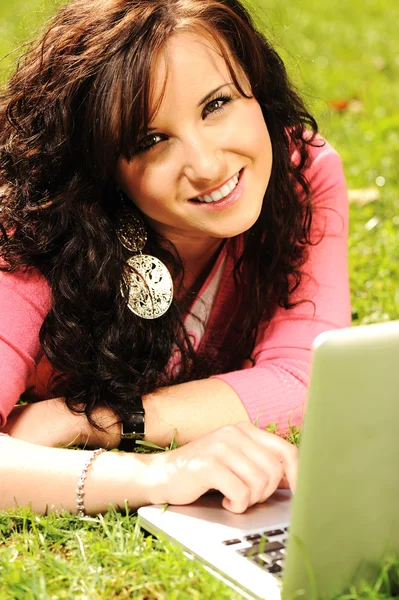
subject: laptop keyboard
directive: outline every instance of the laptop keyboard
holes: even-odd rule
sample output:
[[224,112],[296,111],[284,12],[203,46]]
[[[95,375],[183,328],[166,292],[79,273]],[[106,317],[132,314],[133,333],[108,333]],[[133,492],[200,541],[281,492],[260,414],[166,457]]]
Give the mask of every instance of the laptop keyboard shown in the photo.
[[269,530],[244,536],[243,538],[233,538],[222,542],[225,546],[229,546],[242,556],[247,558],[263,569],[272,574],[281,575],[284,567],[285,547],[288,534],[288,527],[283,527],[278,529]]

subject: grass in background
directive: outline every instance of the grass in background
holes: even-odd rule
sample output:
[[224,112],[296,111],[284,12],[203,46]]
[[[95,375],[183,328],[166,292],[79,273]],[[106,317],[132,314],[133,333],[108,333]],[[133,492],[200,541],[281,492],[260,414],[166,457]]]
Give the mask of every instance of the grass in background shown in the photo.
[[173,600],[227,599],[238,600],[240,596],[231,592],[227,587],[204,571],[201,565],[184,557],[181,551],[160,540],[144,537],[134,517],[110,511],[105,515],[94,518],[86,517],[83,521],[68,514],[62,515],[37,516],[24,509],[0,514],[0,538],[7,542],[0,549],[0,600],[107,600],[111,598],[143,600],[167,598]]
[[[383,0],[377,4],[374,0],[355,0],[343,4],[336,0],[292,2],[285,0],[256,0],[256,17],[269,31],[293,78],[319,123],[321,132],[339,152],[342,158],[351,195],[350,260],[351,287],[354,323],[368,323],[399,318],[399,111],[399,47],[397,43],[397,25],[399,18],[399,4],[393,0]],[[373,196],[375,201],[366,203]]]
[[54,0],[11,0],[8,2],[0,2],[0,83],[6,81],[24,50],[23,47],[24,43],[33,39],[36,31],[39,31],[46,19],[54,12],[57,5]]
[[[399,20],[399,4],[394,0],[353,0],[349,3],[328,0],[318,3],[308,0],[294,3],[284,0],[253,0],[250,5],[285,61],[290,73],[319,122],[321,131],[341,154],[351,195],[350,270],[354,323],[366,323],[399,318],[399,186],[398,175],[399,153],[399,51],[397,43],[397,24]],[[24,509],[0,513],[0,600],[57,600],[63,598],[81,600],[136,599],[140,600],[165,599],[238,600],[239,596],[207,573],[197,562],[188,560],[181,552],[162,542],[144,536],[137,527],[135,515],[122,515],[111,511],[102,517],[80,519],[70,515],[37,516]],[[11,53],[0,65],[0,79],[4,81],[21,52],[16,50],[54,9],[56,3],[39,0],[14,0],[0,5],[0,56]],[[399,560],[386,561],[375,585],[358,593],[350,591],[339,600],[382,600],[394,596],[390,585],[399,586]]]

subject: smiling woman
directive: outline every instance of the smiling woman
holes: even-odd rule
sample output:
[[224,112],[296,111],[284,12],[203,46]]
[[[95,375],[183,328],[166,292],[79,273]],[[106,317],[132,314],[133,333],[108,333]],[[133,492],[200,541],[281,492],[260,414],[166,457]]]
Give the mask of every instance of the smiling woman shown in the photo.
[[195,281],[202,270],[200,257],[206,257],[206,249],[220,246],[221,241],[249,230],[257,220],[261,211],[264,194],[270,178],[272,159],[271,142],[260,105],[250,93],[249,84],[240,65],[231,56],[230,63],[242,87],[248,89],[245,96],[232,83],[228,65],[219,49],[209,37],[194,33],[177,33],[169,40],[154,69],[153,82],[155,98],[163,96],[150,124],[151,133],[146,133],[139,142],[137,151],[130,160],[119,159],[115,178],[124,192],[142,212],[153,229],[166,238],[180,251],[179,240],[190,239],[191,249],[196,256],[187,267]]
[[[121,158],[118,162],[116,178],[122,189],[146,217],[152,228],[169,240],[179,250],[179,240],[190,238],[192,249],[199,258],[208,247],[215,248],[215,242],[238,235],[250,229],[258,219],[271,172],[272,156],[271,142],[261,108],[256,99],[250,95],[248,81],[239,65],[230,60],[242,86],[248,90],[245,96],[233,85],[226,61],[209,37],[193,33],[179,33],[172,37],[158,60],[159,64],[154,71],[154,93],[158,98],[162,93],[162,101],[151,122],[151,133],[147,133],[138,144],[138,152],[129,160]],[[201,262],[197,259],[187,266],[195,280],[201,271]]]
[[[42,39],[28,52],[5,88],[0,104],[0,266],[0,428],[10,435],[0,440],[10,459],[0,461],[0,475],[5,483],[0,494],[0,506],[31,503],[36,510],[74,506],[70,487],[81,453],[43,447],[76,444],[133,451],[136,438],[166,446],[176,428],[180,448],[162,457],[121,454],[84,455],[88,480],[84,505],[87,511],[105,510],[107,504],[136,506],[148,502],[187,503],[213,487],[225,494],[224,507],[239,513],[258,501],[264,501],[278,485],[295,485],[296,453],[291,444],[250,424],[276,423],[283,434],[289,423],[300,424],[303,415],[312,342],[319,332],[350,323],[346,246],[347,230],[346,187],[338,155],[317,133],[317,125],[290,84],[281,61],[238,0],[75,0],[60,9]],[[54,489],[52,475],[64,473],[63,485]],[[78,509],[82,510],[82,487],[78,487]],[[14,407],[21,394],[29,404]]]

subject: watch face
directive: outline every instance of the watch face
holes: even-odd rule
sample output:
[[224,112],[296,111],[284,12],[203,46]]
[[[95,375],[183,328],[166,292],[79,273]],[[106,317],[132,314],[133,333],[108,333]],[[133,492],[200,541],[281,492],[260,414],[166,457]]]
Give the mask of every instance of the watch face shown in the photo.
[[144,412],[140,413],[135,413],[130,416],[128,421],[122,422],[121,427],[121,435],[122,439],[142,439],[145,434],[145,427]]

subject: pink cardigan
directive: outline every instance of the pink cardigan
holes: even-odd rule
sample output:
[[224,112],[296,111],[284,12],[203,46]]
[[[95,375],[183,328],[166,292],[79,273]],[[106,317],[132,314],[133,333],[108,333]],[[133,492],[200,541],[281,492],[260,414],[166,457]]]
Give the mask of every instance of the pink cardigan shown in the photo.
[[[240,370],[216,376],[232,387],[241,399],[251,420],[262,426],[277,422],[280,429],[285,429],[289,423],[298,425],[301,421],[308,382],[311,343],[320,332],[350,325],[350,308],[347,257],[348,209],[346,185],[339,155],[326,143],[323,147],[311,148],[311,163],[306,175],[310,183],[314,206],[313,229],[314,239],[318,239],[318,233],[325,232],[321,242],[309,248],[309,257],[304,269],[303,281],[296,293],[297,298],[310,300],[290,310],[278,309],[268,327],[261,327],[252,357]],[[44,358],[40,359],[41,351],[38,334],[51,303],[49,286],[42,276],[34,272],[27,274],[8,274],[0,272],[0,427],[4,425],[7,417],[21,394],[29,388],[42,399],[48,397],[47,384],[51,368]],[[207,325],[201,331],[189,314],[185,325],[192,332],[197,347],[201,341],[206,346],[216,340],[231,344],[231,327],[239,316],[235,312],[237,304],[232,273],[234,261],[227,244],[200,292],[203,301],[194,305],[193,312],[200,313]]]

